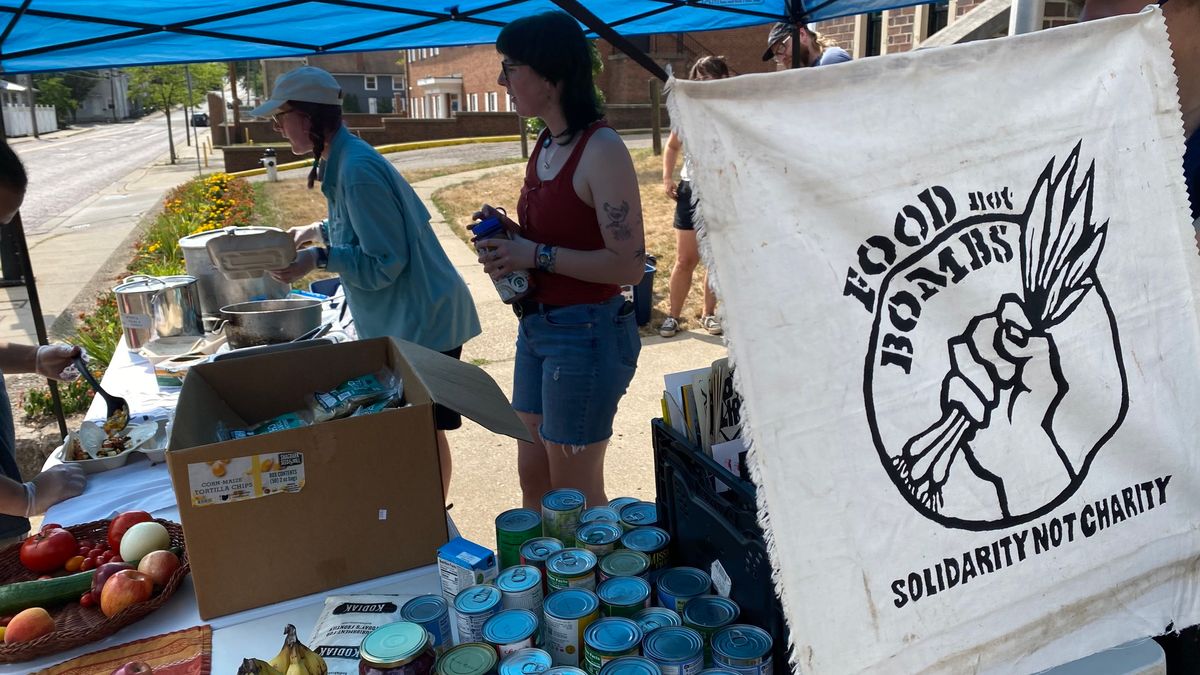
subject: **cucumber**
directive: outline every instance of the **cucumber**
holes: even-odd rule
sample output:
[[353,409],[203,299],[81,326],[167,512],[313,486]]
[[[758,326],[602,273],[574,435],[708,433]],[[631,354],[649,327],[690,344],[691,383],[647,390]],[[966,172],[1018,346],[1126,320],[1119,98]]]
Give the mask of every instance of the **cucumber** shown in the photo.
[[90,591],[95,571],[91,570],[57,578],[13,583],[0,586],[0,615],[11,615],[31,607],[48,607],[79,600],[84,593]]

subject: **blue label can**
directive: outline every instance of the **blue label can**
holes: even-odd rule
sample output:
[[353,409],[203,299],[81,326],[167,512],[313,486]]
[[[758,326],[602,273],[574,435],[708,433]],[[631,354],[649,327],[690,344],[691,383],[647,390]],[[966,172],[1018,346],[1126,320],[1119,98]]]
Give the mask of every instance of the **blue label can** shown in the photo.
[[672,610],[681,615],[685,606],[691,599],[711,592],[711,579],[709,575],[701,570],[689,567],[670,568],[662,572],[658,579],[658,605]]
[[497,613],[485,622],[482,632],[484,640],[495,648],[500,660],[520,650],[532,648],[539,642],[538,637],[539,617],[532,612],[524,609],[507,609]]
[[643,644],[643,655],[657,664],[664,675],[698,675],[704,668],[704,642],[700,634],[689,628],[678,626],[658,628],[646,637]]
[[432,638],[432,646],[439,655],[453,645],[453,635],[449,615],[449,604],[439,595],[428,594],[415,597],[404,604],[401,608],[400,616],[403,620],[419,624],[429,632]]
[[655,502],[638,501],[623,506],[620,511],[620,516],[623,526],[628,530],[638,527],[658,525],[657,508]]
[[648,607],[651,593],[651,586],[647,581],[638,577],[615,577],[599,584],[597,592],[602,604],[602,613],[606,616],[619,616],[631,618],[638,612]]
[[640,611],[633,615],[632,619],[637,622],[642,629],[644,633],[648,634],[657,628],[669,626],[683,626],[681,618],[677,613],[669,609],[658,607],[650,607]]
[[458,643],[484,642],[483,630],[484,624],[501,610],[501,591],[493,585],[475,585],[463,589],[457,596],[454,602],[454,606],[457,617]]
[[526,648],[512,653],[501,662],[497,671],[498,675],[535,675],[547,672],[552,668],[552,660],[550,654],[540,649],[532,648]]
[[602,558],[614,552],[624,532],[617,523],[605,521],[595,521],[580,526],[576,533],[576,539],[579,547],[592,551],[598,558]]
[[624,656],[608,662],[600,669],[600,675],[662,675],[660,668],[652,660],[638,656]]
[[773,645],[772,637],[759,627],[738,624],[726,627],[714,634],[712,642],[713,667],[732,671],[740,675],[772,675],[773,669],[771,652]]

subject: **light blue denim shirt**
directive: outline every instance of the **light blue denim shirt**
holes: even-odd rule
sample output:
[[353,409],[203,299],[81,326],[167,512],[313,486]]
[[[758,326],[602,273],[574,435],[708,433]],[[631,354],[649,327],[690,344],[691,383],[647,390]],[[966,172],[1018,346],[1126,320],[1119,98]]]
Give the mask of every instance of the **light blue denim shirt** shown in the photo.
[[366,338],[387,336],[413,342],[438,351],[449,351],[482,332],[473,301],[461,275],[454,268],[429,225],[429,213],[402,175],[374,148],[342,127],[331,140],[329,156],[325,161],[322,189],[328,203],[329,271],[340,275],[359,337]]

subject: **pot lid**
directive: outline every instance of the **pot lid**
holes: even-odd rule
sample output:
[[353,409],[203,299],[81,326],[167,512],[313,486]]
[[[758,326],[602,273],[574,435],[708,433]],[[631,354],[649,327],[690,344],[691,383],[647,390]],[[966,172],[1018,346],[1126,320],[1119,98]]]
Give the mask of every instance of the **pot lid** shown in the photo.
[[227,280],[237,280],[261,277],[265,271],[285,268],[296,259],[296,250],[290,233],[274,228],[230,228],[206,239],[205,246],[212,262]]

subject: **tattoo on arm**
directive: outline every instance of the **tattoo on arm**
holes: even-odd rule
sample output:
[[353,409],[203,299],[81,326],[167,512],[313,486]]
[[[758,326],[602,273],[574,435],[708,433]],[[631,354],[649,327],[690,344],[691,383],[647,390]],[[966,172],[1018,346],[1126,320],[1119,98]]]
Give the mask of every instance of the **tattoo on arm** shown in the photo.
[[645,248],[639,248],[634,254],[634,258],[641,261],[645,262],[646,252]]
[[618,241],[629,240],[632,236],[632,232],[627,220],[630,208],[628,202],[624,201],[618,206],[613,206],[607,202],[603,203],[603,208],[609,220],[605,227],[610,231],[613,238]]

